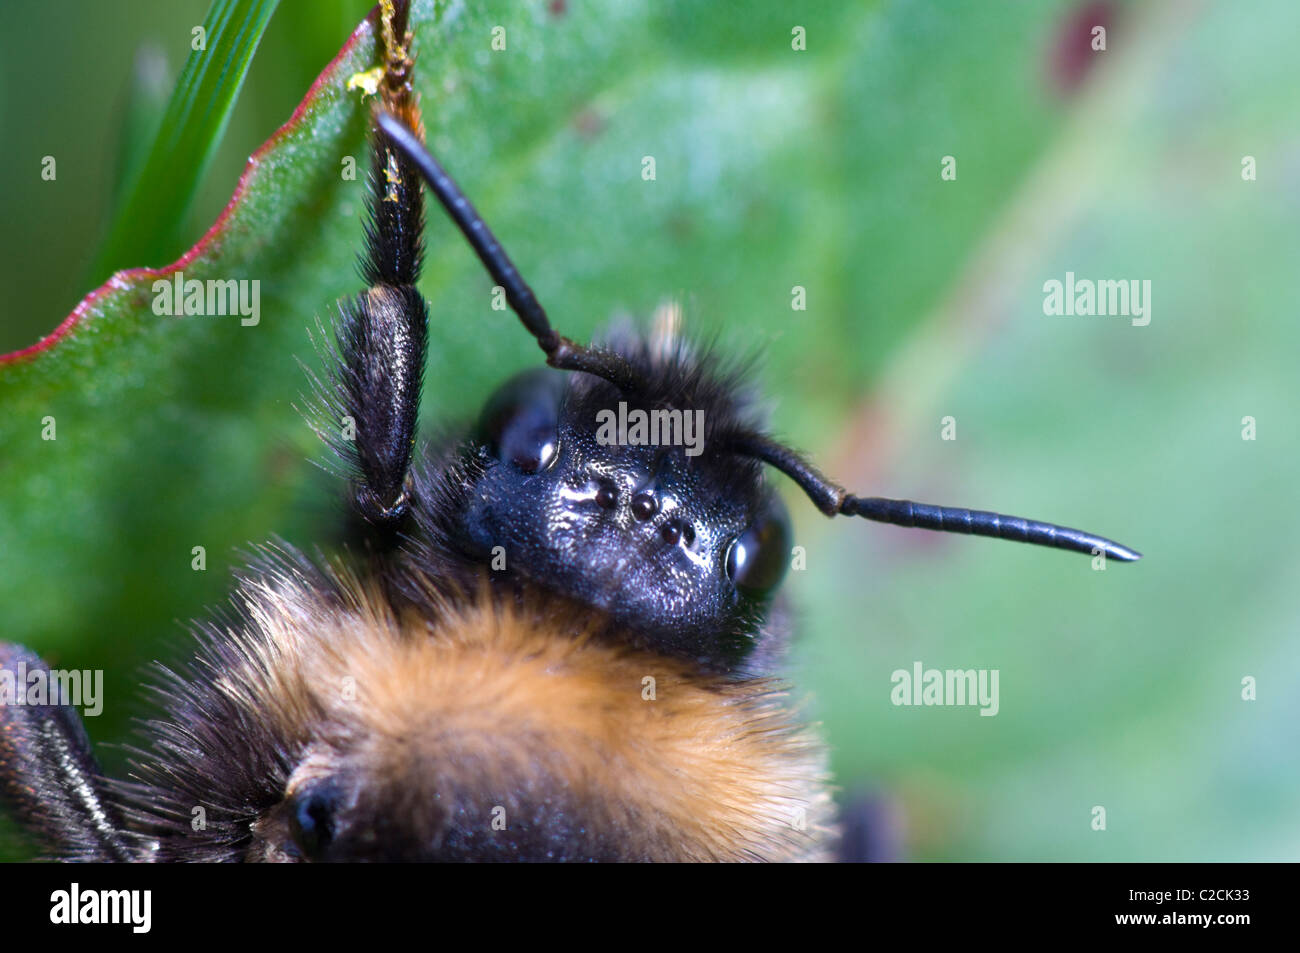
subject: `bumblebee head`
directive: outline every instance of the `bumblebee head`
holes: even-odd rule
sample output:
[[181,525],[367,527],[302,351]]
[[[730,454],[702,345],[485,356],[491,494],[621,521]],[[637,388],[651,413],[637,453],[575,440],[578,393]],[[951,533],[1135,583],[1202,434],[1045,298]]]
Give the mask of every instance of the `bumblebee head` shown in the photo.
[[751,649],[768,603],[785,574],[791,541],[788,513],[757,462],[725,450],[728,435],[750,415],[736,376],[725,374],[684,346],[632,337],[611,345],[652,387],[625,392],[598,378],[545,368],[525,372],[507,383],[491,398],[479,422],[475,447],[477,477],[464,505],[463,532],[484,564],[526,577],[536,584],[604,612],[620,627],[659,649],[726,667],[739,661]]

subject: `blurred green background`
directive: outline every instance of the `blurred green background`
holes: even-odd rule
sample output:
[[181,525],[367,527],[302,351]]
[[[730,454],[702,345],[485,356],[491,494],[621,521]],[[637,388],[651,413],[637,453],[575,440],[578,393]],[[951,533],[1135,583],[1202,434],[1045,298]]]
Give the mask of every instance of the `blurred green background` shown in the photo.
[[[1300,136],[1294,113],[1300,9],[1291,3],[821,3],[795,13],[784,3],[554,3],[417,6],[417,74],[430,142],[501,236],[563,332],[588,336],[617,314],[645,315],[670,295],[684,300],[688,327],[744,352],[759,347],[776,430],[856,491],[1013,512],[1106,533],[1146,553],[1142,563],[1095,572],[1086,558],[1008,544],[826,519],[789,494],[808,567],[788,582],[802,631],[792,676],[826,731],[841,786],[880,798],[883,837],[905,858],[929,860],[1295,860],[1300,852],[1300,654],[1295,651],[1299,456],[1296,385]],[[186,273],[260,279],[262,323],[154,317],[147,288],[122,288],[58,348],[0,372],[0,638],[27,644],[56,666],[105,669],[106,711],[87,726],[109,771],[119,770],[148,660],[184,657],[184,621],[221,602],[246,544],[278,534],[306,546],[332,539],[336,486],[307,462],[318,450],[293,404],[305,387],[295,358],[316,363],[305,329],[355,290],[361,184],[340,179],[340,156],[363,156],[360,102],[336,88],[274,152],[227,230]],[[131,157],[148,141],[208,2],[63,2],[56,31],[43,7],[7,9],[0,37],[3,308],[0,353],[34,343],[105,277],[94,265]],[[263,38],[228,127],[192,205],[156,224],[173,245],[145,265],[165,266],[198,239],[225,204],[249,154],[278,128],[367,11],[365,2],[282,0]],[[424,288],[433,318],[424,421],[471,415],[499,380],[536,360],[536,349],[507,317],[489,309],[488,280],[454,231],[433,214]],[[918,660],[928,667],[999,669],[1001,712],[892,706],[890,673]],[[1043,282],[1077,276],[1152,281],[1151,321],[1043,315]],[[1089,50],[1089,30],[1106,25],[1107,50]],[[57,417],[58,441],[39,439],[44,415]],[[40,179],[42,156],[58,158],[57,181]],[[207,547],[207,571],[191,571],[192,546]],[[507,50],[490,49],[492,26],[506,27]],[[806,288],[807,311],[791,310],[792,287]],[[1258,679],[1258,700],[1241,700],[1245,676]],[[1107,830],[1092,830],[1093,806],[1106,808]],[[1254,156],[1258,178],[1242,180],[1242,157]],[[806,50],[792,50],[792,27],[806,28]],[[940,178],[943,157],[956,158],[956,180]],[[941,440],[941,419],[952,416],[958,439]],[[640,177],[646,155],[656,157],[656,181]],[[1242,440],[1244,416],[1256,419],[1257,440]]]

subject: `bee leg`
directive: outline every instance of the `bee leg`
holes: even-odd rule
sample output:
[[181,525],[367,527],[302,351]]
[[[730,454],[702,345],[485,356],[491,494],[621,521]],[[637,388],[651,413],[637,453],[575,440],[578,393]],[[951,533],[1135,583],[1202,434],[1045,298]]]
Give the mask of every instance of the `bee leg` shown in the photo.
[[904,859],[902,844],[902,832],[898,810],[892,800],[878,793],[859,790],[850,793],[843,804],[840,812],[841,834],[836,860],[841,863],[898,862]]
[[[75,709],[58,698],[62,683],[51,678],[47,665],[23,646],[0,642],[0,800],[12,815],[61,859],[103,862],[141,859],[136,842],[127,829],[117,805],[106,790],[105,780],[93,755],[83,724]],[[37,693],[33,686],[43,683],[44,688]]]
[[[419,172],[372,119],[371,135],[372,161],[368,187],[365,245],[358,264],[369,289],[340,306],[336,326],[329,401],[342,425],[343,437],[326,436],[353,474],[353,506],[380,536],[398,531],[409,509],[411,488],[409,473],[416,437],[417,418],[427,346],[428,307],[416,287],[423,257],[423,197]],[[407,3],[382,3],[386,74],[382,86],[382,108],[400,113],[416,130],[420,128],[419,111],[410,84],[410,34],[406,30]]]

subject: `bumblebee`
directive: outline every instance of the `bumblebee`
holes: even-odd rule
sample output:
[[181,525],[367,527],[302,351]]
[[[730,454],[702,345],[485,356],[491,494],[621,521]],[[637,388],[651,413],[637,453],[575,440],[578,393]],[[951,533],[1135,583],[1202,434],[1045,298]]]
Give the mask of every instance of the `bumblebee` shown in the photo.
[[[791,627],[778,588],[791,557],[790,521],[766,471],[784,472],[823,513],[1047,545],[1131,562],[1140,555],[1112,541],[1073,529],[999,514],[852,495],[769,435],[742,366],[681,336],[678,309],[663,307],[647,331],[620,330],[589,346],[562,336],[478,213],[426,148],[415,94],[407,3],[381,3],[383,63],[371,120],[372,167],[361,270],[368,289],[337,309],[324,379],[313,379],[314,425],[346,472],[352,545],[334,560],[314,559],[285,545],[268,545],[239,579],[227,614],[196,624],[195,658],[177,671],[158,669],[156,717],[146,723],[127,781],[103,776],[75,710],[63,704],[0,707],[0,797],[56,858],[83,861],[781,861],[834,859],[839,834],[823,746],[779,679]],[[464,234],[546,361],[503,385],[473,424],[429,447],[417,441],[417,413],[428,342],[428,308],[419,291],[425,187]],[[700,421],[699,441],[649,440],[604,427],[610,416]],[[44,672],[42,660],[20,646],[0,645],[0,666]]]

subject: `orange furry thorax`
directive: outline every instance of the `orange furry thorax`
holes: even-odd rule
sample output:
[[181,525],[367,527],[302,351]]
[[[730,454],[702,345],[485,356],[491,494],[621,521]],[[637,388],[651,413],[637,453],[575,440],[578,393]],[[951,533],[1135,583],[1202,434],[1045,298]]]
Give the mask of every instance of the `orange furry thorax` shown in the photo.
[[617,842],[618,857],[645,860],[822,859],[831,842],[832,810],[819,740],[789,708],[782,685],[770,679],[735,680],[701,673],[686,663],[596,639],[570,608],[545,601],[521,610],[481,597],[395,617],[384,602],[346,583],[354,599],[349,606],[326,605],[308,591],[261,592],[251,629],[239,635],[247,665],[218,677],[216,688],[251,713],[272,719],[282,737],[295,740],[304,754],[287,782],[287,796],[308,781],[343,768],[370,777],[368,797],[415,815],[437,803],[443,813],[425,823],[412,819],[421,836],[437,840],[445,823],[468,825],[484,836],[510,837],[511,824],[532,816],[540,799]]

